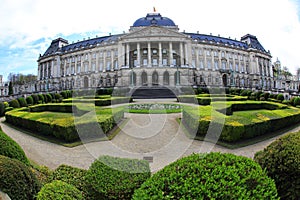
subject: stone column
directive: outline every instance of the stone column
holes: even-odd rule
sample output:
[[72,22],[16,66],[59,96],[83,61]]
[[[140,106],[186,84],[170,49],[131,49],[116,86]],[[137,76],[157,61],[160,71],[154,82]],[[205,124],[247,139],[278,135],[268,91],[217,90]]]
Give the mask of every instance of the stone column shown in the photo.
[[185,53],[184,51],[185,55],[185,65],[191,65],[191,61],[189,59],[188,45],[186,42],[184,45],[184,49]]
[[152,43],[148,42],[148,67],[151,67],[152,65],[152,64],[151,60],[152,62],[151,58],[152,60],[151,53],[151,44]]
[[107,54],[106,51],[103,51],[103,72],[106,72],[107,65],[106,64],[106,58]]
[[130,55],[130,46],[128,42],[126,45],[126,66],[129,67],[130,67],[130,61],[129,63]]
[[173,67],[173,51],[172,42],[169,42],[169,63],[170,67]]
[[[99,52],[98,51],[94,52],[96,53],[96,61],[95,66],[96,64],[95,69],[96,74],[97,73],[99,68]],[[76,68],[75,66],[76,69],[77,67],[77,63],[75,63]]]
[[184,43],[180,42],[180,65],[181,67],[185,64],[184,61],[184,57],[183,48],[183,44]]
[[137,43],[137,67],[140,67],[141,66],[141,62],[140,51],[140,43]]
[[160,41],[159,44],[159,67],[162,67],[162,45]]
[[113,49],[109,50],[111,51],[110,56],[111,54],[111,71],[114,71],[114,50]]

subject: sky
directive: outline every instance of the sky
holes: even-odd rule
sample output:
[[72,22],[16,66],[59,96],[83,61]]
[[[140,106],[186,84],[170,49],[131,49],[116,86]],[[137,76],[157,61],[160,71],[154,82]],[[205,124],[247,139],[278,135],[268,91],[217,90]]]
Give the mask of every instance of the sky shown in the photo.
[[239,40],[243,36],[249,33],[256,36],[265,49],[271,52],[273,62],[279,59],[282,65],[287,67],[294,75],[300,66],[300,0],[200,0],[187,0],[183,1],[165,0],[86,0],[82,1],[66,0],[0,0],[1,5],[0,10],[0,73],[6,81],[9,73],[37,74],[37,58],[46,51],[52,40],[62,37],[72,43],[84,38],[117,34],[127,32],[134,21],[153,11],[153,7],[163,16],[172,19],[181,31],[206,34],[211,34]]

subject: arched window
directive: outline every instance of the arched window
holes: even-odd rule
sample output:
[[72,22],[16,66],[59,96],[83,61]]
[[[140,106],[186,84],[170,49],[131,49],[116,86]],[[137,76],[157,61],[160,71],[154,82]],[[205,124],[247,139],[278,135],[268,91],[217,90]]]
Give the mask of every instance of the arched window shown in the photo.
[[169,72],[167,71],[165,71],[163,75],[163,85],[169,85]]
[[147,85],[148,80],[147,79],[147,73],[146,72],[142,72],[141,76],[141,80],[143,81],[141,81],[143,86],[146,85]]
[[133,71],[130,75],[130,80],[129,81],[131,86],[136,86],[136,73],[134,72]]
[[180,85],[180,71],[176,71],[174,75],[174,81],[175,85]]
[[89,86],[89,82],[88,77],[84,77],[84,88],[88,88]]
[[158,85],[159,83],[159,79],[158,81],[159,77],[157,71],[154,71],[152,75],[152,85]]

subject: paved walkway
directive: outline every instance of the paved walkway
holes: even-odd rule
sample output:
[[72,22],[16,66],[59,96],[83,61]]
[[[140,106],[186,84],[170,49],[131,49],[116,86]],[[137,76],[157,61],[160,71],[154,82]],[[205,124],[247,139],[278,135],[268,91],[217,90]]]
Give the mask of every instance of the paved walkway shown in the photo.
[[[151,171],[156,171],[181,157],[192,153],[205,152],[227,152],[252,158],[256,152],[263,149],[280,136],[252,145],[232,150],[206,142],[188,139],[182,129],[181,125],[178,124],[176,120],[182,114],[138,114],[126,113],[125,117],[129,119],[118,135],[113,140],[109,141],[93,142],[72,148],[70,148],[47,142],[26,134],[11,127],[4,123],[4,118],[1,119],[0,125],[3,131],[15,140],[24,150],[27,156],[32,160],[41,165],[45,165],[50,168],[54,169],[60,165],[64,164],[87,169],[94,160],[101,155],[109,155],[119,157],[136,158],[141,159],[146,158],[154,161],[150,162]],[[298,127],[287,132],[300,131],[300,127]]]

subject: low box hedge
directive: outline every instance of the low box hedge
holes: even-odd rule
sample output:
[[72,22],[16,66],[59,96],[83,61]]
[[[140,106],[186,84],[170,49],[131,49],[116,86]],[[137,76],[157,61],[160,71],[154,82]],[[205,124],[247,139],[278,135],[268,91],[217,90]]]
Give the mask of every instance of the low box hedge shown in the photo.
[[[74,114],[69,112],[72,107],[68,105],[59,104],[55,105],[51,109],[51,105],[43,105],[37,106],[32,108],[35,112],[30,112],[31,108],[15,109],[7,113],[6,114],[6,121],[9,123],[19,127],[24,128],[38,134],[46,136],[52,136],[67,142],[71,142],[76,141],[83,137],[87,138],[95,136],[95,127],[99,128],[99,124],[102,129],[104,134],[107,134],[124,116],[124,112],[123,108],[116,108],[112,111],[113,110],[109,108],[105,109],[100,109],[96,111],[97,119],[90,118],[85,116],[84,111],[78,111],[75,116]],[[85,135],[78,135],[78,129],[82,130],[89,130],[84,132]],[[63,110],[67,112],[58,112],[58,110]],[[81,112],[82,116],[77,114]],[[50,111],[46,109],[49,107]],[[75,117],[76,119],[76,125],[75,122]]]
[[[259,110],[241,111],[229,116],[217,111],[211,106],[206,107],[200,105],[200,110],[196,111],[194,107],[188,108],[183,109],[183,115],[182,120],[184,125],[189,129],[194,132],[196,131],[196,135],[202,137],[206,135],[209,129],[211,137],[218,137],[214,139],[219,139],[226,142],[235,142],[241,140],[247,139],[273,132],[300,122],[300,109],[294,108],[287,108],[283,105],[278,107],[282,109],[270,110],[272,109]],[[277,105],[262,105],[268,108],[272,108]],[[224,124],[222,123],[222,119],[225,120]],[[235,109],[241,108],[237,106]]]

